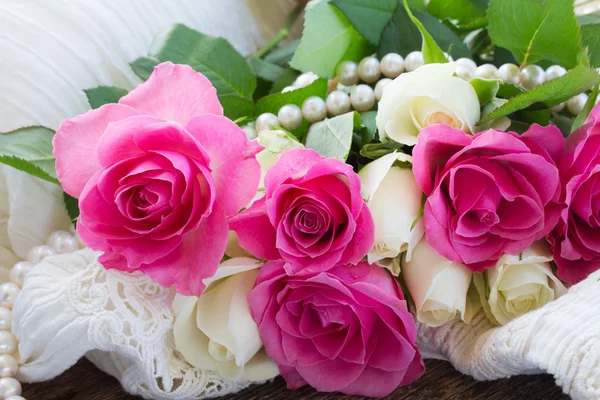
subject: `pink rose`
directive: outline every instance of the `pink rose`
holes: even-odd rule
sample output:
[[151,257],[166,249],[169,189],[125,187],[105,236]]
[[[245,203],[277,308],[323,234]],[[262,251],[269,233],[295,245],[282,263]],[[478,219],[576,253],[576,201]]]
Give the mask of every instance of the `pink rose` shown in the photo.
[[488,130],[472,136],[446,125],[436,125],[425,128],[421,133],[413,152],[413,171],[418,184],[428,197],[424,212],[427,240],[435,250],[448,259],[466,264],[473,271],[480,272],[487,267],[493,266],[503,253],[519,254],[534,242],[546,236],[556,224],[560,213],[559,199],[561,191],[558,171],[555,161],[560,158],[564,147],[564,140],[559,130],[553,126],[542,127],[535,124],[521,136],[511,132]]
[[77,225],[78,233],[90,248],[105,252],[99,259],[105,267],[128,271],[141,270],[166,287],[176,284],[178,292],[188,295],[200,295],[204,288],[202,280],[215,274],[228,240],[227,217],[235,214],[255,196],[260,176],[260,167],[254,156],[262,147],[247,140],[244,132],[224,116],[214,88],[208,80],[188,66],[164,63],[157,66],[150,78],[115,104],[108,104],[62,123],[53,140],[57,175],[66,192],[78,198],[81,213]]
[[237,233],[240,245],[258,258],[281,259],[289,262],[288,268],[291,273],[307,268],[313,271],[323,271],[338,263],[347,264],[357,264],[368,252],[374,244],[374,225],[372,217],[362,198],[360,191],[360,179],[351,166],[337,159],[328,159],[309,149],[293,149],[285,152],[269,170],[265,178],[266,195],[253,204],[249,209],[230,220],[230,227]]
[[415,342],[416,338],[416,329],[412,315],[408,311],[400,286],[382,267],[361,262],[356,266],[338,265],[325,272],[287,275],[283,261],[269,261],[261,268],[254,288],[248,296],[249,305],[267,353],[278,364],[281,375],[285,378],[291,390],[308,384],[323,392],[339,391],[347,394],[371,397],[385,397],[398,387],[412,383],[424,373],[424,364]]
[[557,274],[563,280],[574,284],[584,279],[590,274],[600,268],[600,106],[596,106],[590,115],[586,123],[568,137],[566,143],[566,151],[559,163],[559,168],[564,189],[562,199],[566,207],[562,211],[559,223],[548,238],[554,252],[554,259],[558,267]]

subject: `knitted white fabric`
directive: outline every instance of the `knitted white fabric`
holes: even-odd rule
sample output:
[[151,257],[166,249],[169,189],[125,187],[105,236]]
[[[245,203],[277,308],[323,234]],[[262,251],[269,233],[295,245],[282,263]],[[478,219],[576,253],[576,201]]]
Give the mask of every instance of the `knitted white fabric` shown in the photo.
[[[25,381],[50,380],[70,367],[84,354],[103,370],[119,379],[127,392],[152,399],[195,399],[218,396],[238,391],[248,386],[248,382],[227,382],[212,372],[198,370],[187,364],[175,350],[171,330],[173,319],[171,304],[174,294],[172,290],[162,288],[144,275],[107,271],[98,263],[94,252],[84,249],[75,253],[47,258],[32,270],[14,308],[13,315],[13,331],[20,343],[18,352],[25,363],[21,368],[19,378]],[[434,329],[419,326],[419,346],[426,357],[447,359],[460,371],[480,380],[491,380],[515,375],[547,372],[555,376],[557,384],[575,399],[600,399],[600,271],[570,290],[568,294],[539,310],[530,313],[503,327],[495,328],[480,313],[469,327],[459,322]]]

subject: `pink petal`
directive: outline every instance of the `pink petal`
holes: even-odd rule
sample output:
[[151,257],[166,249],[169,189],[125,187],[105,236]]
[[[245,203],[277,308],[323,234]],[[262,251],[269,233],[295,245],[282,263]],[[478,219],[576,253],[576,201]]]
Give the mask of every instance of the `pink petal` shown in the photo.
[[200,296],[205,288],[203,280],[214,275],[224,254],[228,239],[228,226],[224,211],[215,204],[211,214],[205,218],[197,229],[184,235],[181,245],[169,254],[149,265],[144,265],[140,269],[154,279],[165,288],[175,285],[178,293],[189,296]]
[[374,245],[375,240],[374,233],[375,228],[373,219],[369,208],[365,205],[363,205],[361,212],[356,222],[357,224],[352,241],[347,246],[341,259],[341,263],[357,264],[371,250]]
[[265,200],[264,197],[255,202],[249,209],[229,219],[229,225],[230,229],[236,232],[240,246],[251,253],[256,257],[272,260],[280,259],[281,257],[275,245],[276,241],[276,231],[269,220],[267,213]]
[[548,152],[548,153],[553,161],[558,162],[564,151],[565,144],[565,140],[560,131],[556,126],[549,125],[543,127],[537,124],[532,124],[528,130],[523,134],[521,135],[521,139],[527,143],[531,141],[535,143]]
[[318,162],[325,159],[312,149],[296,148],[284,152],[277,161],[275,165],[269,169],[265,177],[265,186],[267,189],[269,198],[271,196],[271,192],[274,191],[281,185],[288,180],[298,179],[303,177],[309,169]]
[[100,164],[105,167],[109,166],[122,160],[154,150],[175,152],[195,159],[208,166],[209,156],[198,141],[180,125],[148,116],[137,116],[115,123],[111,123],[98,143],[97,154]]
[[212,114],[223,115],[223,109],[218,99],[216,90],[205,76],[195,71],[188,65],[173,64],[169,62],[165,62],[156,66],[148,80],[119,100],[119,104],[124,104],[136,109],[141,113],[157,117],[164,120],[177,122],[183,125],[194,116],[202,114]]
[[426,195],[430,195],[433,191],[435,185],[434,180],[437,172],[439,168],[443,167],[448,160],[453,155],[472,142],[472,138],[464,132],[446,125],[432,125],[422,130],[418,137],[418,141],[412,152],[413,171],[417,183]]
[[249,141],[243,131],[235,124],[225,117],[213,115],[203,115],[192,118],[186,125],[186,129],[201,143],[210,156],[210,166],[217,193],[216,201],[220,203],[228,216],[234,215],[243,207],[250,202],[256,194],[260,177],[260,165],[256,159],[256,154],[262,150],[262,146],[253,141]]
[[112,104],[107,104],[97,109],[91,110],[84,114],[63,121],[53,139],[53,153],[56,158],[56,169],[58,178],[64,190],[71,195],[78,198],[87,182],[100,168],[96,153],[97,146],[109,123],[119,121],[140,113],[134,109],[124,105]]

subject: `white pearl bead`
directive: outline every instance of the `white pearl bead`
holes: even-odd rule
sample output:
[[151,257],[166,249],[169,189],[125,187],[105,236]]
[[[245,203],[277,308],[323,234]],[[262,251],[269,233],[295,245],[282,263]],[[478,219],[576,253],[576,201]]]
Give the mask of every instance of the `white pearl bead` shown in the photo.
[[10,309],[4,307],[0,307],[0,330],[5,331],[10,331],[12,326],[12,313]]
[[335,116],[343,114],[350,110],[350,100],[348,94],[340,90],[335,90],[328,95],[326,101],[327,110],[331,115]]
[[323,120],[327,114],[327,109],[325,101],[321,97],[313,96],[308,98],[303,102],[302,109],[302,113],[305,119],[311,123]]
[[511,63],[507,63],[502,65],[498,70],[497,75],[504,83],[511,83],[516,85],[520,84],[519,83],[520,68],[516,65]]
[[20,383],[16,379],[12,378],[0,378],[0,398],[5,399],[11,396],[20,396],[22,393],[22,388]]
[[545,71],[541,67],[532,64],[525,67],[521,69],[520,76],[520,84],[526,89],[531,90],[545,81]]
[[559,112],[563,110],[566,106],[566,102],[563,102],[555,106],[550,108],[550,111],[555,112]]
[[24,400],[26,399],[20,396],[10,396],[5,399],[6,400]]
[[352,91],[350,96],[350,100],[352,105],[356,111],[362,112],[370,110],[373,106],[375,102],[375,95],[373,89],[367,85],[361,84],[354,87]]
[[487,63],[489,64],[483,64],[476,68],[474,76],[479,78],[488,79],[496,79],[497,77],[497,68],[492,64]]
[[241,128],[245,133],[248,139],[251,140],[255,139],[257,137],[257,133],[255,128],[249,125],[246,125]]
[[386,78],[382,78],[384,79],[379,80],[374,89],[375,97],[377,101],[381,100],[383,94],[383,90],[388,84],[392,82],[392,79]]
[[566,105],[569,112],[574,115],[578,115],[583,109],[588,98],[588,94],[582,93],[573,97],[567,101],[567,105]]
[[296,87],[292,86],[288,86],[283,89],[282,88],[282,93],[285,93],[290,92],[296,89]]
[[9,282],[0,285],[0,307],[4,307],[12,310],[12,308],[20,291],[20,289],[16,284]]
[[19,365],[18,361],[13,356],[6,354],[0,354],[0,377],[15,377],[18,371]]
[[396,53],[388,53],[381,59],[380,66],[381,71],[384,76],[388,78],[395,78],[401,74],[405,69],[404,58],[400,55]]
[[423,56],[421,51],[413,51],[407,55],[405,59],[404,64],[406,71],[411,72],[417,69],[423,65],[424,65],[424,63]]
[[264,130],[271,130],[271,126],[280,126],[280,123],[276,115],[272,113],[262,113],[257,119],[255,123],[255,128],[258,133]]
[[359,76],[361,80],[367,83],[373,83],[377,81],[381,76],[380,63],[378,59],[374,57],[370,56],[362,59],[359,64],[358,69]]
[[566,69],[559,65],[552,65],[546,69],[545,75],[546,81],[549,81],[560,77],[566,74],[567,73]]
[[302,88],[308,86],[313,83],[317,78],[318,80],[318,75],[317,75],[312,72],[307,72],[298,76],[295,81],[293,85],[294,87],[298,88]]
[[349,61],[343,61],[337,68],[337,75],[340,79],[340,83],[346,86],[350,86],[358,83],[359,77],[358,70],[358,66],[355,62]]
[[37,264],[42,261],[45,257],[50,256],[57,254],[55,250],[51,247],[46,245],[36,246],[31,249],[28,254],[27,259],[33,264]]
[[459,77],[463,79],[468,81],[473,78],[473,76],[475,72],[475,68],[461,64],[460,64],[456,66],[455,70],[455,74]]
[[455,61],[456,64],[464,66],[474,71],[477,67],[477,65],[472,59],[468,58],[460,58]]
[[76,239],[68,232],[59,230],[52,233],[48,238],[46,244],[56,250],[58,254],[64,254],[73,252],[79,250],[79,245]]
[[18,345],[16,340],[11,332],[4,331],[0,331],[0,354],[14,354],[17,350]]
[[11,281],[21,287],[23,286],[26,277],[30,270],[34,265],[27,261],[22,261],[15,264],[11,270],[9,276]]
[[282,127],[288,130],[294,130],[299,128],[302,124],[302,113],[300,107],[294,104],[287,104],[280,108],[277,116],[280,122]]

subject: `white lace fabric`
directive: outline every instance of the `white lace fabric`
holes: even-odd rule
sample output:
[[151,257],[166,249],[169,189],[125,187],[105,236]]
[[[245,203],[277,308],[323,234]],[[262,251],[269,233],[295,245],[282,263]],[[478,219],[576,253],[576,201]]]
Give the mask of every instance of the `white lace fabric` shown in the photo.
[[92,250],[84,249],[72,254],[50,257],[34,268],[30,274],[13,310],[13,331],[19,342],[19,354],[24,364],[21,368],[19,379],[30,382],[50,380],[70,367],[85,355],[101,369],[119,379],[126,391],[150,399],[198,399],[236,392],[248,386],[248,382],[228,382],[211,372],[195,369],[185,362],[175,350],[172,333],[173,315],[171,308],[174,291],[161,287],[147,277],[139,273],[130,274],[106,270],[96,261],[97,255]]
[[[199,370],[186,363],[175,349],[172,333],[173,314],[171,308],[174,291],[161,287],[140,273],[129,274],[116,271],[106,271],[97,261],[97,254],[87,248],[71,254],[49,257],[31,271],[13,310],[13,331],[19,342],[19,354],[24,363],[21,368],[19,379],[28,382],[49,380],[66,370],[85,355],[101,369],[119,379],[126,391],[150,399],[197,399],[222,396],[246,388],[251,383],[226,381],[210,371]],[[557,384],[575,399],[600,399],[600,271],[569,291],[565,296],[500,328],[494,328],[482,314],[478,314],[469,326],[459,322],[433,329],[419,326],[419,347],[427,358],[447,359],[461,372],[480,380],[498,379],[520,374],[550,373],[555,376]]]

